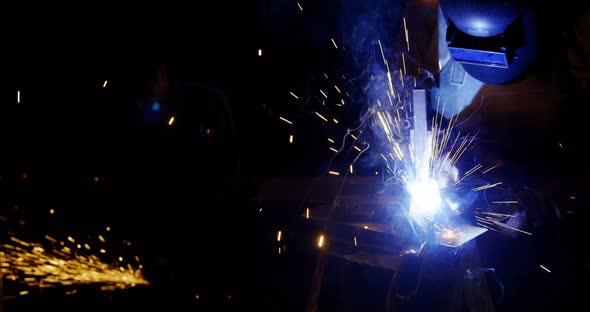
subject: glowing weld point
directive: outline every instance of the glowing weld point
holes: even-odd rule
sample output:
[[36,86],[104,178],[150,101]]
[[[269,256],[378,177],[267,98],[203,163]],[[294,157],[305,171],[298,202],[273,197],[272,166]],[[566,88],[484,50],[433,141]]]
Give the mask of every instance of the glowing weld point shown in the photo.
[[407,186],[407,190],[411,197],[410,210],[410,215],[418,222],[421,220],[432,218],[439,209],[441,201],[440,190],[439,184],[433,179],[428,178],[425,180],[417,180],[413,181]]

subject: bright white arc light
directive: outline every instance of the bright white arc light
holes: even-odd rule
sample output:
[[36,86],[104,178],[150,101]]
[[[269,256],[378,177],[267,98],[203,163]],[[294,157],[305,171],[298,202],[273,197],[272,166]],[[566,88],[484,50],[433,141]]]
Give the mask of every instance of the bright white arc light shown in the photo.
[[416,222],[421,223],[430,219],[436,214],[440,207],[441,202],[440,187],[436,181],[430,178],[425,178],[427,179],[414,180],[406,187],[411,197],[410,206],[410,215]]

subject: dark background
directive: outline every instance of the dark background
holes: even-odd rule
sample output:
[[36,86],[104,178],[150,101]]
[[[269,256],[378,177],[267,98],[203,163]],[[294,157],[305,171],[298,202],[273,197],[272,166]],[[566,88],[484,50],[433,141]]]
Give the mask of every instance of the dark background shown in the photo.
[[[110,308],[121,307],[159,311],[256,307],[263,310],[304,310],[316,257],[311,234],[297,219],[297,207],[264,208],[261,214],[254,190],[258,176],[315,176],[323,173],[329,152],[323,137],[340,132],[313,124],[305,113],[289,105],[288,91],[299,90],[302,98],[323,72],[337,73],[344,60],[333,51],[329,38],[338,36],[343,1],[303,2],[305,15],[300,14],[295,1],[213,1],[185,4],[168,2],[121,4],[110,3],[6,5],[0,31],[3,62],[0,87],[0,208],[12,223],[21,218],[28,224],[16,230],[30,235],[79,236],[94,235],[110,225],[112,243],[129,239],[134,245],[123,252],[139,254],[151,287],[104,294],[89,287],[76,296],[66,297],[57,289],[5,301],[7,312],[42,306],[60,309],[87,307]],[[486,264],[497,269],[506,287],[505,301],[497,310],[573,310],[584,303],[580,301],[589,261],[583,254],[585,169],[585,106],[590,102],[582,86],[589,76],[574,75],[567,55],[584,41],[570,35],[583,11],[561,6],[549,34],[554,38],[546,48],[547,56],[531,74],[534,78],[512,88],[543,89],[551,96],[501,99],[485,106],[481,127],[486,129],[482,149],[521,171],[504,172],[513,185],[535,188],[540,203],[531,209],[529,227],[534,229],[536,237],[497,238],[487,236],[479,241]],[[320,310],[381,310],[391,272],[330,259]],[[159,67],[164,64],[168,75],[168,96],[162,100],[160,113],[150,112]],[[287,253],[278,256],[274,240],[277,228],[286,228]],[[301,126],[286,129],[278,116],[301,117]],[[555,216],[554,205],[576,213],[572,216]],[[550,276],[537,266],[544,262],[555,270]],[[295,135],[296,144],[287,144],[290,133]],[[16,104],[16,90],[21,90],[21,104]],[[546,110],[538,103],[550,97]],[[175,116],[174,126],[166,125],[170,116]],[[478,97],[468,112],[479,105]]]

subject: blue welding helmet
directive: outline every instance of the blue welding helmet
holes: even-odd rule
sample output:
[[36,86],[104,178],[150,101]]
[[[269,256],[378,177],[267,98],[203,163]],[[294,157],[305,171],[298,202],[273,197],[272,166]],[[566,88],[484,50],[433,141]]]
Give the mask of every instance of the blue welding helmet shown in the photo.
[[537,37],[534,12],[524,1],[511,0],[440,0],[440,6],[447,23],[446,41],[451,55],[454,60],[462,64],[466,72],[476,79],[488,84],[504,84],[512,82],[524,76],[526,72],[537,59]]

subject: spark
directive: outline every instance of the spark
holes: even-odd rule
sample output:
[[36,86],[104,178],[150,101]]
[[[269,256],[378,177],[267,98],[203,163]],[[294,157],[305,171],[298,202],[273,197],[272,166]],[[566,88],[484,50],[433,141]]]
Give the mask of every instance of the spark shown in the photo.
[[322,248],[324,244],[324,236],[325,235],[321,234],[318,239],[318,244],[317,244],[319,248]]
[[299,97],[292,92],[289,92],[291,96],[292,96],[296,99],[299,99]]
[[329,120],[317,112],[315,112],[316,115],[323,120],[327,122]]
[[514,215],[504,214],[500,213],[488,212],[477,212],[475,213],[489,215],[496,217],[514,217]]
[[341,93],[341,91],[335,84],[334,87],[338,93]]
[[44,235],[45,239],[53,243],[57,243],[57,240],[51,237],[52,236],[45,235],[45,237]]
[[443,70],[442,69],[442,64],[440,60],[438,62],[439,71]]
[[262,55],[262,49],[258,49],[258,56],[261,57]]
[[345,103],[343,99],[341,97],[341,101],[342,105],[345,105]]
[[403,19],[404,26],[404,30],[405,36],[407,47],[408,52],[410,51],[409,44],[409,33],[407,28],[405,16]]
[[517,204],[520,202],[518,201],[492,201],[493,204]]
[[336,148],[330,147],[329,149],[334,152],[337,153],[338,153],[338,150],[334,149]]
[[277,233],[277,242],[280,242],[282,237],[282,232],[280,229]]
[[406,69],[405,57],[403,52],[401,54],[402,56],[403,66],[404,72],[403,70],[404,74],[407,74]]
[[102,235],[98,235],[98,239],[102,242],[104,243],[105,241],[104,237]]
[[391,129],[390,131],[389,127],[386,122],[381,113],[382,112],[377,112],[377,114],[384,130],[387,136],[389,136],[391,133]]
[[502,226],[512,230],[517,231],[522,233],[527,234],[532,236],[532,233],[521,230],[513,227],[509,226],[506,224],[493,220],[492,221],[494,224]]
[[357,244],[357,238],[355,235],[353,239],[354,241],[354,245],[356,248]]
[[357,140],[357,137],[355,135],[351,134],[349,135],[355,140]]
[[88,250],[90,250],[91,249],[89,245],[88,244],[84,244],[84,247]]
[[499,165],[500,167],[500,163],[499,163],[495,165],[482,171],[482,174],[485,174],[494,169],[498,167]]
[[361,152],[361,149],[359,147],[355,146],[354,145],[354,149],[360,152]]
[[338,47],[334,39],[332,38],[331,37],[331,41],[335,48],[338,49]]
[[310,208],[306,208],[306,219],[309,219],[310,217]]
[[19,89],[17,92],[17,103],[20,103],[21,99],[21,93]]
[[75,241],[72,237],[68,236],[67,238],[69,242],[70,241],[71,243],[75,243]]
[[327,74],[325,73],[323,74],[326,79],[329,79]]
[[[280,256],[281,252],[281,247],[278,247],[278,253]],[[229,299],[230,299],[229,295],[228,298]]]
[[575,200],[577,198],[574,196],[570,196],[569,199]]
[[281,120],[291,125],[294,124],[292,122],[283,117],[279,117],[280,119]]
[[473,188],[472,191],[479,191],[489,189],[497,186],[502,184],[502,182],[498,182],[498,183],[491,184],[487,184],[479,187]]
[[547,272],[550,273],[552,272],[547,268],[542,265],[539,265],[540,267],[541,268]]
[[322,95],[327,99],[328,97],[326,93],[322,90],[321,89],[319,90]]
[[112,229],[111,228],[107,226],[106,229],[107,233],[108,232]]
[[103,88],[106,88],[108,82],[106,79],[103,84]]
[[293,143],[294,136],[292,135],[290,135],[289,138],[289,143]]
[[[59,285],[90,284],[101,284],[114,287],[123,288],[133,287],[137,285],[149,285],[148,281],[144,279],[140,269],[136,270],[131,267],[122,270],[113,265],[104,262],[95,255],[84,256],[80,254],[73,254],[68,247],[50,247],[46,248],[37,243],[27,242],[11,237],[12,244],[7,243],[0,245],[3,264],[2,273],[5,277],[21,281],[29,287],[55,287]],[[46,235],[45,238],[53,245],[58,241]],[[19,293],[21,295],[29,294],[26,290]]]
[[106,253],[106,250],[105,249],[100,249],[100,253],[104,253],[102,254]]
[[26,291],[21,291],[20,290],[19,295],[26,295],[30,292],[28,291],[24,290]]
[[337,119],[333,118],[333,122],[336,124],[338,124],[339,123]]
[[340,174],[340,173],[336,171],[330,171],[328,172],[330,175],[339,176]]
[[49,213],[50,211],[50,214],[54,214],[55,212],[55,210],[54,209],[50,209]]
[[299,6],[300,11],[303,11],[303,9],[300,3],[298,2],[297,1],[298,8]]
[[497,230],[482,224],[478,223],[476,224],[487,229],[497,232],[500,232]]
[[81,244],[78,244],[75,246],[79,249],[81,249],[82,245],[81,247]]
[[467,171],[464,175],[465,176],[467,176],[471,174],[481,168],[483,166],[480,164],[478,164],[471,169]]
[[438,234],[443,238],[447,240],[451,240],[456,238],[456,237],[461,233],[456,230],[458,229],[452,229],[448,227],[444,226],[435,226],[435,230],[436,229]]
[[365,229],[367,229],[370,228],[366,225],[365,224],[363,228]]
[[170,127],[175,121],[175,117],[173,116],[169,119],[168,124]]
[[480,164],[478,164],[471,169],[466,172],[465,173],[463,177],[454,184],[458,184],[460,183],[466,178],[470,175],[472,174],[481,168],[483,166]]
[[352,175],[353,171],[353,166],[351,163],[349,166],[349,171]]
[[334,139],[328,138],[328,140],[330,143],[334,143],[336,141],[332,140]]

